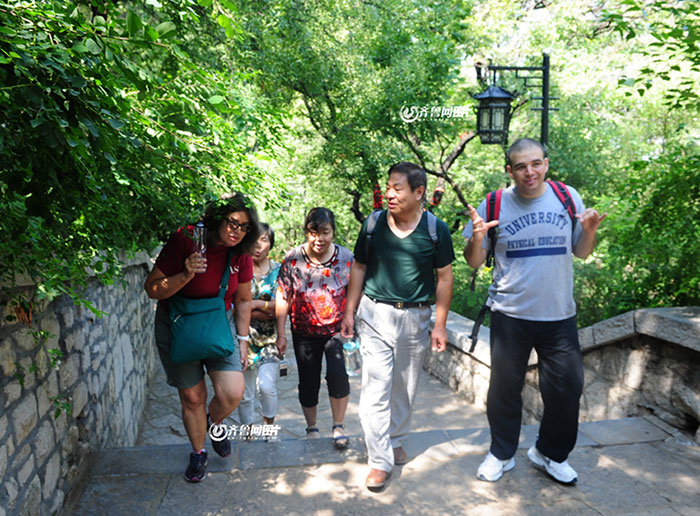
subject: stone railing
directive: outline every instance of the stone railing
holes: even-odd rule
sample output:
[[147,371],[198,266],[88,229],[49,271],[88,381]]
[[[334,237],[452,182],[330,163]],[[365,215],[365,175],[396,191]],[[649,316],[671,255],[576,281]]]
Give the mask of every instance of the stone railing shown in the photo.
[[[580,330],[579,335],[584,361],[584,391],[581,401],[580,420],[585,421],[613,419],[652,413],[675,427],[695,433],[695,440],[700,444],[700,392],[700,307],[644,309],[629,312]],[[490,371],[489,329],[482,326],[474,353],[469,353],[472,321],[451,312],[448,319],[449,346],[445,353],[428,353],[424,367],[431,373],[479,408],[485,409]],[[533,350],[523,392],[524,409],[523,424],[531,424],[539,421],[543,409],[538,387],[537,358]]]
[[[150,263],[144,258],[124,268],[124,284],[106,286],[93,279],[83,295],[94,307],[107,314],[98,319],[88,308],[74,305],[67,296],[58,297],[35,316],[31,328],[22,322],[8,323],[4,317],[14,311],[6,306],[0,324],[0,487],[0,516],[22,514],[52,514],[60,510],[68,494],[85,479],[92,452],[105,447],[135,444],[141,414],[146,402],[146,387],[155,357],[153,338],[153,301],[147,297],[142,286]],[[52,334],[44,344],[37,344],[30,331],[39,329]],[[60,349],[64,356],[57,367],[51,367],[49,349]],[[70,403],[70,414],[64,410],[55,418],[56,405],[54,401]]]

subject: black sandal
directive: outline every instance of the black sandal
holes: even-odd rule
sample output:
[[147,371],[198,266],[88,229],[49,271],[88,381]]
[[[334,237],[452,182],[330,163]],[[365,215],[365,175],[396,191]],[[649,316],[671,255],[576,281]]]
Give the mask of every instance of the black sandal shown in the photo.
[[[306,430],[306,438],[318,438],[320,437],[320,432],[318,428],[316,427],[307,427]],[[315,434],[313,433],[318,434],[317,436],[311,437],[310,434]]]
[[[348,437],[341,433],[340,435],[333,437],[333,443],[336,449],[343,449],[347,448],[349,442]],[[332,430],[340,429],[344,430],[344,424],[336,424],[332,426]]]

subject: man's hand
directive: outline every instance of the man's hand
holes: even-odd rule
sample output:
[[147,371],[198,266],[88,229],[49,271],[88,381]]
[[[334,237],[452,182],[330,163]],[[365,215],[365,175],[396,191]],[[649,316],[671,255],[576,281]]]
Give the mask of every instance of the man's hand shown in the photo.
[[470,266],[475,269],[479,267],[485,260],[488,252],[482,247],[482,243],[487,234],[489,229],[498,225],[498,219],[487,223],[484,220],[472,206],[468,204],[469,213],[473,226],[472,236],[467,240],[464,250],[464,255],[465,259]]
[[472,238],[476,242],[480,243],[487,234],[489,229],[498,225],[500,221],[494,220],[487,223],[478,213],[474,207],[468,204],[470,218],[473,224]]
[[600,225],[603,219],[607,216],[607,212],[600,215],[595,209],[591,208],[587,208],[583,213],[577,214],[576,213],[576,217],[581,224],[583,231],[590,232],[596,232]]
[[346,312],[341,323],[340,333],[342,337],[350,339],[354,337],[354,314],[346,311]]
[[576,215],[582,227],[582,232],[578,241],[573,250],[574,255],[579,258],[584,259],[590,255],[594,249],[596,244],[596,233],[602,221],[607,216],[607,212],[601,215],[593,208],[588,208],[582,213]]
[[432,351],[437,352],[443,352],[446,348],[448,340],[446,329],[444,326],[435,326],[431,333],[432,347]]

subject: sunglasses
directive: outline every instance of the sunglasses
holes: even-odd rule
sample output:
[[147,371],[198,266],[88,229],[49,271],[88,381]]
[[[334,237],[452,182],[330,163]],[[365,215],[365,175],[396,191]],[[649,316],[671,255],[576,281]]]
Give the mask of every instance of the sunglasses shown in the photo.
[[247,233],[252,229],[251,223],[240,223],[234,219],[223,219],[226,221],[226,225],[229,230],[233,232],[240,229],[242,232]]

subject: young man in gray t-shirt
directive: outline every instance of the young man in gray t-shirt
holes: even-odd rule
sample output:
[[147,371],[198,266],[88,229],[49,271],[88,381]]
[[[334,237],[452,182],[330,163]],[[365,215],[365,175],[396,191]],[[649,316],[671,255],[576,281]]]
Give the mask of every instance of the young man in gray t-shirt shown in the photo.
[[544,408],[538,439],[528,452],[529,459],[560,483],[571,484],[577,482],[577,472],[568,464],[567,457],[575,445],[578,423],[579,400],[583,385],[583,369],[576,322],[576,309],[573,297],[573,276],[572,255],[585,259],[594,249],[597,230],[605,216],[592,209],[586,209],[577,191],[568,186],[576,211],[576,224],[572,232],[572,219],[545,179],[549,162],[544,148],[537,140],[520,139],[509,148],[507,170],[515,185],[502,192],[499,220],[486,222],[486,200],[476,210],[470,206],[470,221],[462,234],[467,238],[464,256],[471,267],[477,268],[484,262],[489,248],[488,229],[498,225],[498,239],[494,250],[495,266],[487,303],[491,310],[491,373],[487,404],[487,412],[491,433],[490,451],[478,469],[477,479],[496,482],[503,473],[513,468],[519,437],[522,409],[521,394],[529,356],[533,347],[537,350],[540,387]]

